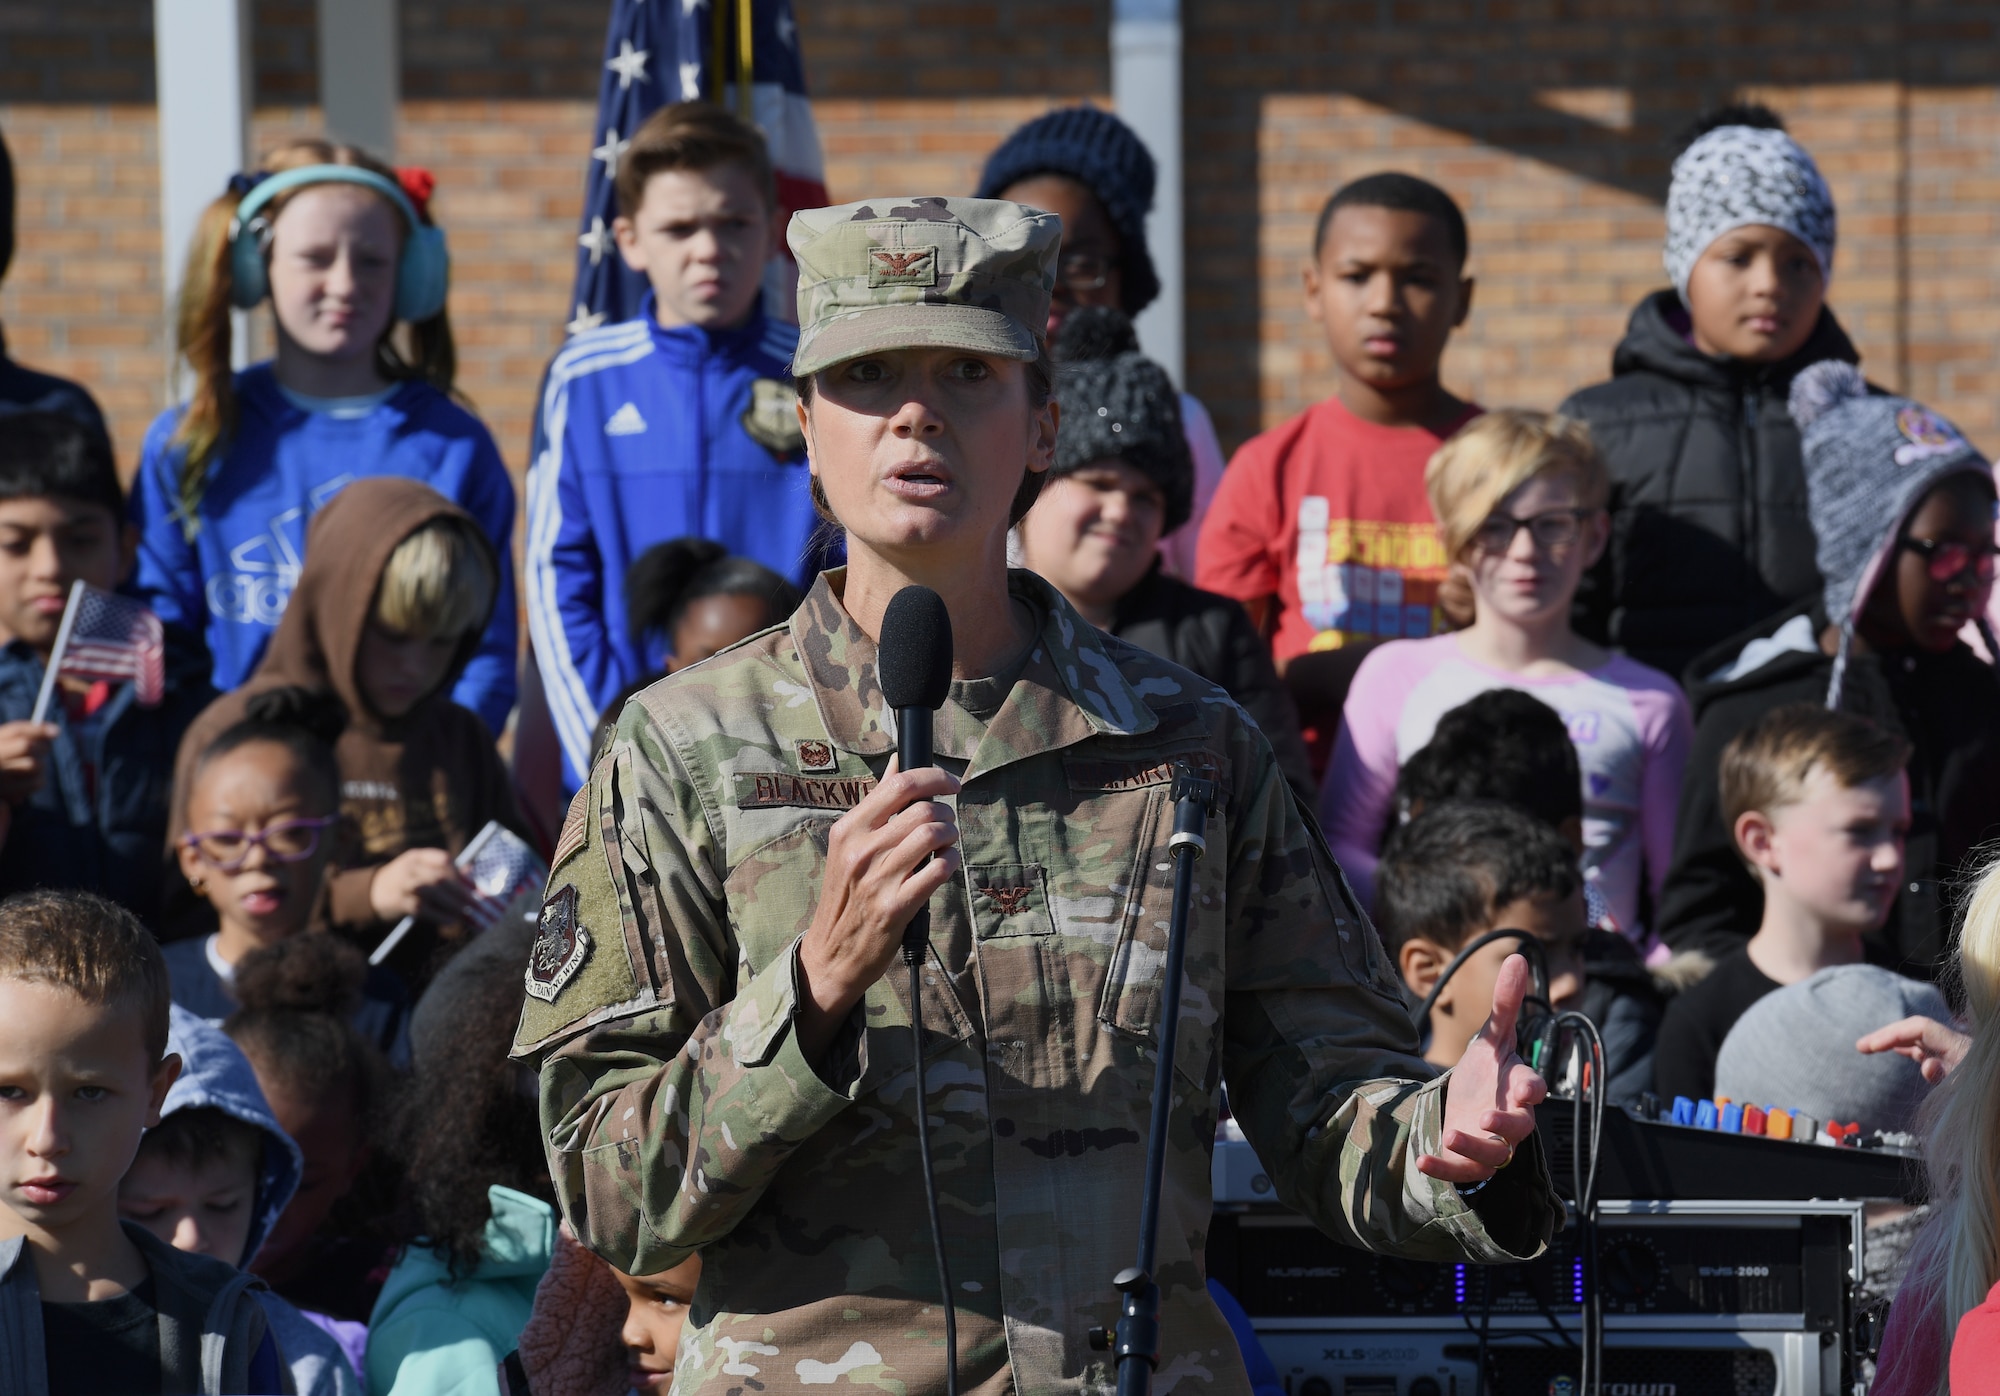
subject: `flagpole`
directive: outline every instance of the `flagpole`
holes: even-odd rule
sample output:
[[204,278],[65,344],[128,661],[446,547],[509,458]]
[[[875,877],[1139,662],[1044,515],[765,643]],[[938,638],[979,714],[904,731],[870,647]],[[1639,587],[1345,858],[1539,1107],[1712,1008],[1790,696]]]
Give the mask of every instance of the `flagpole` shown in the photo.
[[79,578],[73,582],[31,719],[32,723],[39,724],[45,721],[54,694],[57,681],[85,586],[84,581]]
[[754,34],[753,28],[754,0],[736,0],[738,8],[737,97],[738,116],[746,123],[752,123],[754,119],[753,88],[754,68],[753,56]]

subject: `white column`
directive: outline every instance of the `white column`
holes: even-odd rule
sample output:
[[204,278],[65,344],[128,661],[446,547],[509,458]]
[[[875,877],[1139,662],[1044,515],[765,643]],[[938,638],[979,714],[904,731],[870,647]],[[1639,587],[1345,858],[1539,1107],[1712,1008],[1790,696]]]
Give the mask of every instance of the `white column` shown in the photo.
[[357,145],[384,160],[393,160],[400,89],[398,0],[317,0],[319,90],[325,128],[331,139]]
[[[169,343],[179,284],[192,234],[205,206],[224,191],[229,177],[245,167],[251,86],[249,0],[155,0],[154,10],[163,268]],[[170,392],[176,383],[175,361],[170,353],[167,376]],[[234,336],[240,356],[244,335]]]
[[1144,352],[1165,366],[1176,383],[1184,383],[1184,296],[1182,111],[1182,40],[1179,0],[1115,0],[1111,39],[1113,101],[1119,115],[1136,131],[1155,159],[1158,175],[1154,209],[1148,224],[1148,245],[1163,288],[1157,300],[1137,317],[1136,326]]

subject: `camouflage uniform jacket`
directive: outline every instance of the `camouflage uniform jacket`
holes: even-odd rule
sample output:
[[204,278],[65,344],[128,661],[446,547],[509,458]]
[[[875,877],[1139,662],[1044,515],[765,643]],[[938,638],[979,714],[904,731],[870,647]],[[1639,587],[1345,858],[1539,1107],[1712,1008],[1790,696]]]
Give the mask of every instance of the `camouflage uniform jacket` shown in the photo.
[[[1437,1149],[1442,1101],[1377,938],[1255,728],[1219,688],[1093,628],[1038,577],[1015,571],[1010,586],[1044,617],[1022,673],[985,726],[949,702],[936,721],[940,763],[964,772],[957,804],[963,876],[935,895],[922,998],[933,1149],[956,1301],[962,1390],[1029,1393],[1107,1390],[1116,1377],[1085,1335],[1117,1317],[1111,1279],[1135,1254],[1163,952],[1171,898],[1169,777],[1177,760],[1207,768],[1223,788],[1197,874],[1157,1270],[1164,1295],[1161,1390],[1248,1392],[1236,1344],[1203,1286],[1219,1081],[1284,1200],[1341,1241],[1412,1257],[1501,1261],[1539,1252],[1558,1216],[1540,1152],[1530,1149],[1471,1205],[1413,1167],[1419,1151]],[[870,641],[839,606],[839,573],[823,576],[793,620],[641,692],[571,810],[555,859],[515,1054],[540,1069],[542,1117],[562,1208],[580,1240],[626,1273],[662,1272],[699,1248],[705,1264],[675,1380],[676,1392],[788,1391],[843,1380],[905,1394],[943,1390],[942,1323],[916,1137],[907,972],[900,962],[874,986],[816,1071],[796,1045],[797,943],[815,912],[830,824],[872,787],[894,749]]]

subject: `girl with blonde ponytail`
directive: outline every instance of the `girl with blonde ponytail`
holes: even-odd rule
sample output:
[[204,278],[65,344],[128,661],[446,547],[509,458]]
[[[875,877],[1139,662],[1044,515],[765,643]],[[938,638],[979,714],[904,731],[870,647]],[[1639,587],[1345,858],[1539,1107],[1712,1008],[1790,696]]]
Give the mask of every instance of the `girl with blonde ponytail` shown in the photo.
[[[1964,1052],[1924,1108],[1925,1151],[1933,1212],[1914,1248],[1909,1271],[1896,1296],[1878,1362],[1875,1396],[1950,1396],[1948,1357],[1961,1318],[1984,1302],[2000,1276],[2000,856],[1987,863],[1970,898],[1954,958],[1970,1031],[1969,1043],[1942,1029],[1937,1035],[1955,1038],[1942,1057],[1945,1062]],[[1920,1060],[1931,1054],[1906,1032],[1904,1054]]]
[[[504,570],[492,625],[452,695],[498,731],[513,703],[515,642],[511,540],[516,497],[486,427],[454,399],[455,348],[445,304],[449,269],[442,235],[429,214],[430,174],[393,169],[352,146],[314,139],[295,141],[268,154],[259,173],[238,175],[201,216],[190,250],[177,314],[177,346],[194,377],[189,401],[160,415],[147,435],[131,504],[141,538],[135,583],[164,621],[204,637],[219,690],[235,688],[255,669],[290,598],[312,514],[353,478],[401,474],[431,485],[473,515],[492,539]],[[277,352],[270,361],[234,371],[232,311],[270,303]]]

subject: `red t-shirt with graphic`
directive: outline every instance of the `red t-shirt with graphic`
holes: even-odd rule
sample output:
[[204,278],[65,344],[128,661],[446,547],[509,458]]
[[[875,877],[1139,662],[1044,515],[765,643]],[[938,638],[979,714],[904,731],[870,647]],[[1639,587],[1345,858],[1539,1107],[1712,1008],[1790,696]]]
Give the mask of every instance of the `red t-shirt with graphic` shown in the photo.
[[1307,652],[1335,649],[1366,640],[1425,637],[1449,628],[1436,599],[1448,565],[1423,483],[1426,464],[1439,445],[1483,410],[1473,405],[1441,435],[1416,426],[1385,426],[1363,421],[1331,397],[1291,420],[1248,441],[1232,458],[1211,505],[1199,539],[1195,582],[1200,587],[1248,602],[1276,595],[1279,609],[1272,650],[1280,664]]

